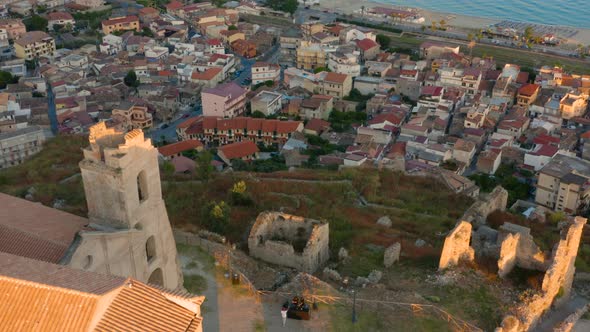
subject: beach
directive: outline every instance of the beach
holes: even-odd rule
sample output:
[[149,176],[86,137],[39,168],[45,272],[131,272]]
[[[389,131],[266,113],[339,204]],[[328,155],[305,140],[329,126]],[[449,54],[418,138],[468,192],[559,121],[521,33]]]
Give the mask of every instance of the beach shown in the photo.
[[[432,11],[420,8],[413,8],[425,18],[423,25],[428,26],[433,22],[440,22],[440,20],[445,20],[447,26],[466,31],[484,29],[491,25],[501,22],[501,19],[494,19],[450,13]],[[374,7],[397,8],[401,8],[398,6],[370,1],[348,0],[320,0],[319,7],[323,10],[345,14],[358,13],[363,5],[366,9]],[[577,44],[590,45],[590,29],[574,28],[579,32],[567,43]]]

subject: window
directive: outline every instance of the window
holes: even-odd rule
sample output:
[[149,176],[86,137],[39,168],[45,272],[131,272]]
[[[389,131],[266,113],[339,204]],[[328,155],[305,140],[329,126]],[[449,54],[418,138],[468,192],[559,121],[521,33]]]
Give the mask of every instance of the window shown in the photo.
[[148,264],[149,263],[156,257],[156,249],[155,240],[154,236],[151,236],[147,239],[145,247],[147,260]]
[[137,183],[138,199],[140,203],[144,202],[148,197],[147,178],[145,171],[142,171],[138,174],[137,179]]

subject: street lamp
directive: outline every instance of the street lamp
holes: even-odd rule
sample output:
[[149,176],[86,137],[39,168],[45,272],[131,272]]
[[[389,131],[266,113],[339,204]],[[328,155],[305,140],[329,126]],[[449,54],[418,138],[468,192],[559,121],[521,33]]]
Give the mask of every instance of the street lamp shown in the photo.
[[353,296],[353,300],[352,317],[352,323],[356,323],[357,319],[356,314],[356,293],[354,289],[352,291]]

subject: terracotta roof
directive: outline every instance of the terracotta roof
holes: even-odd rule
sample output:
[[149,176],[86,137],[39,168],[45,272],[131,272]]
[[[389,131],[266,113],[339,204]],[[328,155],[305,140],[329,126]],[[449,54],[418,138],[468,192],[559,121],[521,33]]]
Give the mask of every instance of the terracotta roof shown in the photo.
[[313,119],[309,120],[305,126],[305,129],[314,131],[318,133],[319,133],[330,128],[330,123],[327,121],[317,118],[311,118]]
[[559,148],[553,145],[546,144],[548,145],[543,145],[536,151],[531,154],[541,156],[553,157],[558,152]]
[[74,239],[75,234],[84,228],[88,220],[59,210],[46,207],[39,203],[35,203],[15,197],[0,193],[0,247],[0,251],[51,262],[58,261]]
[[66,12],[52,12],[47,14],[47,18],[49,21],[56,20],[73,20],[73,17],[70,13]]
[[186,151],[196,149],[204,146],[201,142],[197,140],[185,140],[187,141],[182,141],[175,143],[169,144],[158,148],[159,153],[166,157],[180,153]]
[[196,71],[192,73],[191,78],[191,79],[196,80],[203,80],[207,81],[211,80],[216,76],[222,71],[222,68],[218,67],[211,67],[202,72],[198,72]]
[[375,47],[379,47],[379,44],[372,40],[367,38],[366,38],[362,40],[357,40],[356,43],[357,46],[364,51],[370,50],[371,49]]
[[208,45],[215,46],[222,46],[223,44],[221,40],[213,38],[214,39],[209,39],[206,41]]
[[137,16],[131,15],[133,16],[128,16],[111,19],[105,20],[102,21],[102,25],[105,26],[120,24],[127,23],[131,23],[136,21],[138,22],[139,20]]
[[183,3],[179,2],[180,1],[173,0],[165,6],[167,10],[177,10],[183,7],[184,6]]
[[2,301],[0,301],[0,324],[3,331],[70,331],[75,332],[88,330],[98,303],[98,296],[94,295],[17,279],[4,276],[0,276],[0,294],[2,294]]
[[458,139],[455,144],[454,147],[455,150],[465,151],[466,152],[470,152],[474,150],[475,148],[475,143],[472,142],[467,140],[459,139]]
[[327,72],[325,76],[324,81],[328,82],[332,82],[341,84],[345,82],[349,75],[331,72]]
[[155,14],[159,15],[159,11],[157,9],[150,7],[145,7],[139,10],[140,15],[146,15]]
[[24,46],[34,43],[39,42],[45,39],[49,39],[54,40],[51,36],[44,32],[40,31],[31,31],[22,35],[19,39],[14,42],[19,45]]
[[260,151],[257,146],[253,141],[246,140],[246,141],[239,142],[226,145],[219,147],[218,151],[222,153],[229,160],[234,159],[241,158],[252,155]]
[[540,89],[540,85],[534,84],[525,84],[518,90],[518,94],[521,95],[527,96],[531,96]]

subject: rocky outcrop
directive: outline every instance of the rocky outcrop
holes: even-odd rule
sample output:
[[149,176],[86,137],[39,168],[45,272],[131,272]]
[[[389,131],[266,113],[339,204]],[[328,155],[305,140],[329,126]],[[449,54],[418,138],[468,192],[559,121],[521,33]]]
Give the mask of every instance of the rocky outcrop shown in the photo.
[[399,261],[399,259],[401,251],[401,244],[398,242],[392,245],[385,250],[384,255],[384,266],[387,268],[392,266],[395,262]]

